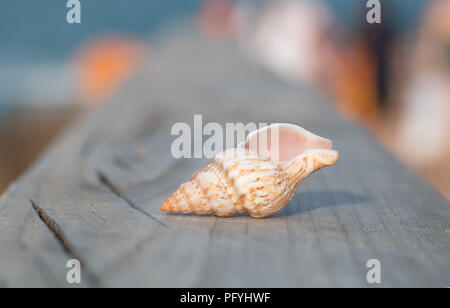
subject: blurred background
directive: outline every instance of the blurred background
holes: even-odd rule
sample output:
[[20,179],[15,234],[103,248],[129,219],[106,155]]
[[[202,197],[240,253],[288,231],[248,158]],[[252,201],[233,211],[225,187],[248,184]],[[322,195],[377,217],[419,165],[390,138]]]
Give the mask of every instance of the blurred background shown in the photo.
[[105,104],[119,86],[139,70],[139,63],[151,60],[152,48],[165,28],[186,22],[195,25],[198,32],[212,40],[221,40],[239,47],[243,55],[256,61],[274,74],[290,83],[310,86],[329,98],[330,105],[350,121],[354,121],[371,132],[375,139],[450,200],[450,0],[382,0],[382,24],[368,24],[366,20],[367,9],[365,0],[134,0],[130,1],[110,0],[80,0],[82,24],[68,24],[66,20],[66,0],[4,0],[0,5],[0,193],[28,167],[51,139],[61,131],[79,111]]

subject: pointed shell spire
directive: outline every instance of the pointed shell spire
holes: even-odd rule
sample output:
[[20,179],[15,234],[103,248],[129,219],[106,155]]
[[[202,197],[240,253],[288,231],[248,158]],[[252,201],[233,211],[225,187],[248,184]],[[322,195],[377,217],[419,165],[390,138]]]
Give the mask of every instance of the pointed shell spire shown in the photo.
[[238,213],[248,213],[254,217],[261,218],[269,216],[277,212],[289,203],[302,181],[311,173],[321,168],[335,164],[339,159],[339,153],[333,150],[331,141],[313,134],[298,126],[287,124],[274,124],[250,134],[248,139],[236,149],[227,150],[217,155],[211,164],[195,173],[191,180],[181,185],[179,189],[162,204],[161,210],[172,213],[195,213],[200,215],[213,214],[224,217],[231,216]]

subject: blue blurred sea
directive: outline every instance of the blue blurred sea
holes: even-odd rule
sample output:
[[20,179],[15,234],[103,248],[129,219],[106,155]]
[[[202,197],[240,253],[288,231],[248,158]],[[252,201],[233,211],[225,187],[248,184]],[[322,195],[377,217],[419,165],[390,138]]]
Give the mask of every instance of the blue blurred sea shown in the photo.
[[63,60],[69,56],[79,44],[92,37],[109,33],[129,34],[133,36],[144,37],[151,35],[165,24],[180,17],[195,13],[202,1],[200,0],[80,0],[82,11],[82,23],[70,25],[66,21],[66,14],[69,9],[65,7],[67,0],[2,0],[0,4],[0,64],[15,62],[37,62],[58,61]]
[[72,101],[74,92],[72,77],[68,64],[73,55],[82,44],[90,39],[109,34],[120,34],[145,39],[151,37],[161,28],[175,20],[195,14],[203,0],[80,0],[82,20],[82,24],[68,24],[66,20],[67,11],[66,0],[2,0],[0,4],[0,114],[12,107],[23,105],[61,104]]
[[[70,100],[72,88],[71,75],[67,68],[67,64],[79,46],[90,39],[108,34],[122,34],[145,39],[154,36],[160,29],[174,21],[196,14],[203,0],[80,0],[82,12],[82,24],[70,24],[66,23],[67,0],[2,0],[0,4],[0,109],[5,105],[15,105],[21,102],[34,102],[38,99],[47,102],[53,101],[58,102]],[[424,5],[428,0],[385,0],[383,6],[386,5],[391,16],[390,21],[398,28],[407,28],[418,23]],[[350,29],[358,29],[365,18],[365,0],[324,0]],[[251,6],[274,0],[229,0],[247,4]]]
[[[89,38],[108,33],[120,33],[144,37],[154,34],[160,27],[182,16],[194,14],[203,0],[80,0],[82,7],[82,24],[76,25],[71,25],[66,22],[66,0],[2,0],[0,4],[0,64],[7,62],[14,62],[55,61],[65,59],[81,43]],[[422,7],[428,0],[389,0],[380,2],[388,7],[387,11],[393,14],[391,21],[398,26],[407,26],[418,21]],[[364,18],[366,0],[324,0],[342,20],[348,23],[355,22],[357,16]],[[233,0],[238,2],[249,3],[259,3],[264,0]]]

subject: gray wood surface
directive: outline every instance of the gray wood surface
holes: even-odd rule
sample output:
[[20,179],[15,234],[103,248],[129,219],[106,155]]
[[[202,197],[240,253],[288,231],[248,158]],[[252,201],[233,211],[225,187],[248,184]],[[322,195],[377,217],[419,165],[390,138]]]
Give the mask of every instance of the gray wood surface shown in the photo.
[[[183,30],[161,39],[140,72],[123,87],[106,107],[82,115],[41,158],[0,200],[0,286],[69,286],[65,281],[67,259],[78,258],[83,266],[82,286],[227,287],[293,287],[338,286],[366,287],[367,260],[375,258],[381,261],[382,286],[414,287],[419,286],[450,287],[450,207],[448,202],[378,146],[364,130],[338,116],[329,103],[313,91],[284,83],[259,67],[230,44],[209,42],[189,30]],[[170,146],[175,137],[170,135],[171,126],[178,121],[192,123],[194,114],[202,114],[204,122],[288,122],[298,124],[318,134],[332,139],[342,158],[338,165],[319,171],[305,181],[289,206],[273,217],[260,220],[245,215],[229,218],[188,215],[168,215],[159,210],[160,204],[199,168],[207,164],[209,160],[199,159],[174,160],[170,154]]]

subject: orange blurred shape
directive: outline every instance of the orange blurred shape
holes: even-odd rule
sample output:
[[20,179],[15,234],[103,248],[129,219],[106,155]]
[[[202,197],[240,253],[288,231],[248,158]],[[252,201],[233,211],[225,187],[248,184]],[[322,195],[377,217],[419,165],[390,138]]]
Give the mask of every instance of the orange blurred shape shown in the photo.
[[113,94],[114,90],[137,69],[138,64],[141,62],[143,53],[142,44],[138,41],[126,37],[116,36],[112,36],[94,40],[82,47],[76,57],[76,69],[78,86],[80,97],[83,103],[91,105],[100,104]]
[[367,42],[363,41],[358,41],[354,44],[352,44],[350,48],[339,55],[336,67],[336,72],[335,85],[338,102],[338,108],[344,115],[362,122],[372,128],[378,121],[379,112],[377,104],[378,100],[378,94],[376,88],[376,71],[375,66],[370,56],[370,51]]
[[231,36],[235,33],[236,27],[236,21],[237,9],[235,5],[229,1],[225,0],[205,0],[203,4],[198,18],[198,22],[201,29],[208,37],[215,39],[225,39]]

